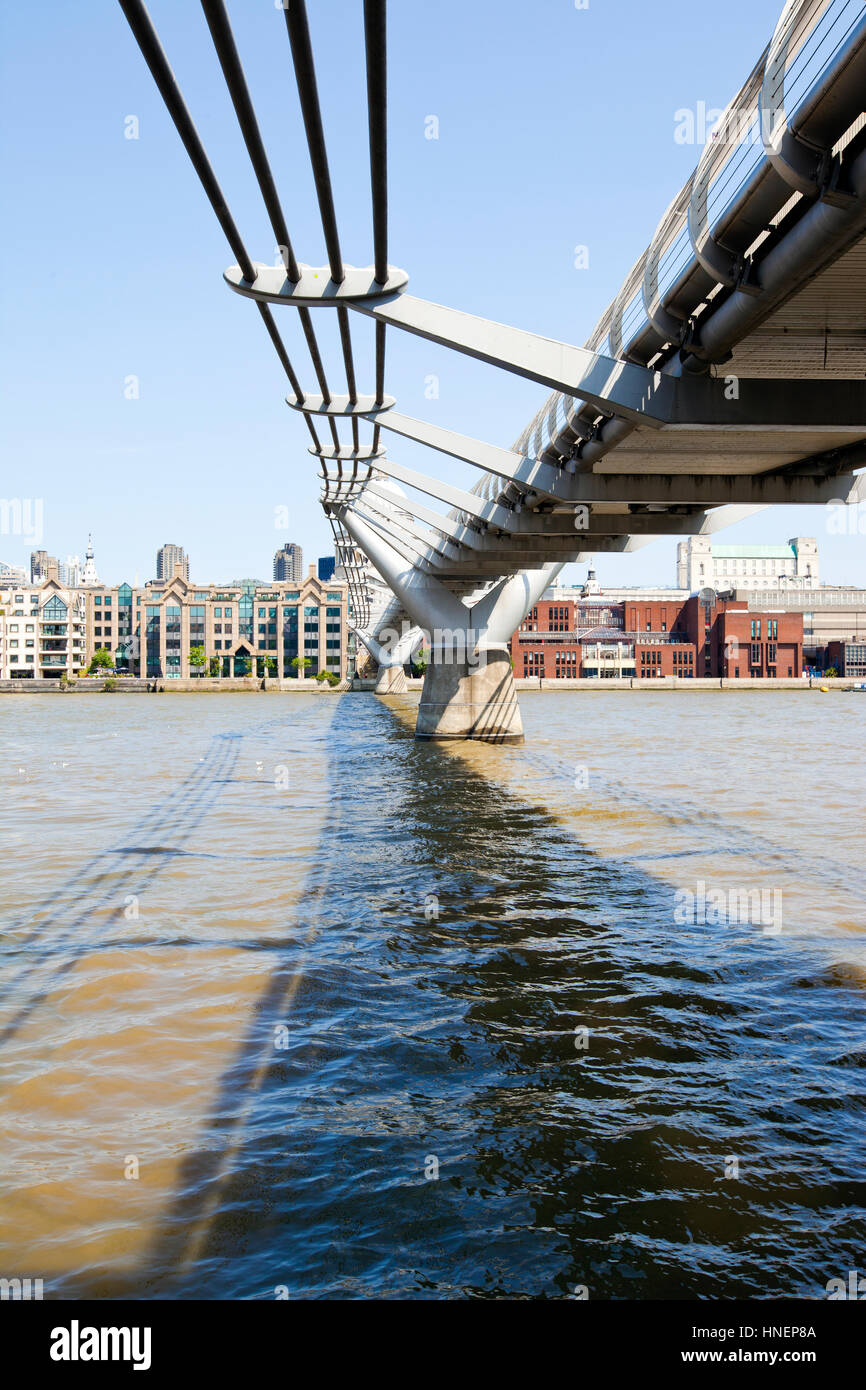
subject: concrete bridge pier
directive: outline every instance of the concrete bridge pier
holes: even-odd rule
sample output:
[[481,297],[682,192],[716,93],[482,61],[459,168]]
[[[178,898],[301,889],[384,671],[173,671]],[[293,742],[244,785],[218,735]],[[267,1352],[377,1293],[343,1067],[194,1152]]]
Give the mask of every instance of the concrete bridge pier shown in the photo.
[[373,691],[377,694],[399,694],[406,693],[408,689],[405,673],[401,666],[391,666],[380,664],[378,669],[376,683]]
[[487,650],[474,665],[450,649],[435,654],[425,674],[416,727],[416,738],[432,740],[471,739],[493,742],[522,742],[524,735],[508,651]]
[[[470,605],[462,601],[434,576],[413,567],[373,528],[347,507],[339,513],[342,525],[379,571],[410,616],[427,635],[432,656],[424,679],[415,737],[430,740],[472,739],[493,742],[522,742],[523,732],[508,648],[513,632],[562,567],[559,562],[504,578]],[[369,647],[365,634],[358,634]]]

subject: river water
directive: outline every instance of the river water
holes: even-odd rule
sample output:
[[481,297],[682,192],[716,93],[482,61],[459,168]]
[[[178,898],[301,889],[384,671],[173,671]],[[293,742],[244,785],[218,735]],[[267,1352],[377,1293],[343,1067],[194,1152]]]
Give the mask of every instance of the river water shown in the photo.
[[46,1297],[539,1297],[640,1298],[825,1297],[827,1281],[866,1267],[863,1116],[866,1105],[866,865],[863,850],[865,700],[837,692],[590,692],[521,696],[527,743],[519,748],[417,744],[411,736],[415,699],[299,694],[7,696],[0,707],[0,843],[4,868],[0,982],[0,1276],[43,1278]]

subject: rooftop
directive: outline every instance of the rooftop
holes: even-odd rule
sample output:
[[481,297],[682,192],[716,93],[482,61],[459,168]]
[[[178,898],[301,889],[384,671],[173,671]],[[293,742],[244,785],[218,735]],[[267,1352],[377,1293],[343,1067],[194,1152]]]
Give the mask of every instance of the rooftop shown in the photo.
[[767,558],[790,559],[796,556],[795,548],[790,543],[778,545],[765,544],[761,545],[712,545],[712,553],[714,558]]

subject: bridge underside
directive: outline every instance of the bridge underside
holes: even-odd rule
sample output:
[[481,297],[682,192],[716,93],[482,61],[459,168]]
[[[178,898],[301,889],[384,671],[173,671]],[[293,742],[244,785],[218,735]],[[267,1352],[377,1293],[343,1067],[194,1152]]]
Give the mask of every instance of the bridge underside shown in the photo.
[[[860,469],[866,459],[866,115],[866,5],[844,0],[788,0],[765,52],[707,140],[692,177],[674,199],[584,347],[572,346],[408,295],[406,273],[387,262],[386,0],[363,0],[375,264],[361,270],[342,261],[305,1],[294,0],[283,11],[328,255],[327,267],[309,267],[297,262],[222,0],[201,1],[282,260],[277,267],[249,258],[141,0],[119,0],[238,262],[223,277],[233,292],[254,301],[290,383],[289,406],[305,420],[360,637],[378,660],[382,690],[400,686],[399,636],[408,625],[422,632],[431,654],[418,723],[418,737],[511,739],[523,736],[507,656],[509,637],[563,564],[605,552],[631,552],[659,536],[708,535],[762,506],[861,501]],[[409,332],[545,386],[552,392],[511,449],[403,416],[385,391],[385,342],[395,332]],[[401,464],[384,450],[386,434],[463,461],[477,474],[472,487],[460,488]],[[335,394],[327,382],[312,321],[318,313],[337,314],[347,391]],[[284,347],[273,310],[298,313],[319,390],[305,392]],[[366,395],[356,384],[349,323],[374,325],[376,381]]]

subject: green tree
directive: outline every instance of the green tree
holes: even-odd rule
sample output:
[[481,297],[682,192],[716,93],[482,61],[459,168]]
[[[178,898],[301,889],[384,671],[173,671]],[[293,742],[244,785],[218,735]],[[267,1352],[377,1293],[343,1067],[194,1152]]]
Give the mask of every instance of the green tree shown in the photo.
[[106,648],[100,647],[95,652],[88,669],[88,674],[98,674],[104,671],[113,669],[114,665],[114,660],[110,651]]
[[190,647],[189,657],[190,666],[199,669],[203,668],[206,663],[205,651],[203,645],[195,645]]
[[296,671],[299,677],[303,675],[304,671],[311,665],[311,660],[306,657],[294,657],[290,664]]
[[208,674],[213,677],[216,677],[220,675],[221,662],[219,657],[215,656],[210,658],[208,665]]
[[274,656],[267,656],[265,660],[266,671],[268,675],[275,675],[277,672],[277,658]]
[[423,676],[426,672],[429,663],[427,650],[422,646],[411,659],[411,666],[413,673],[419,676]]

